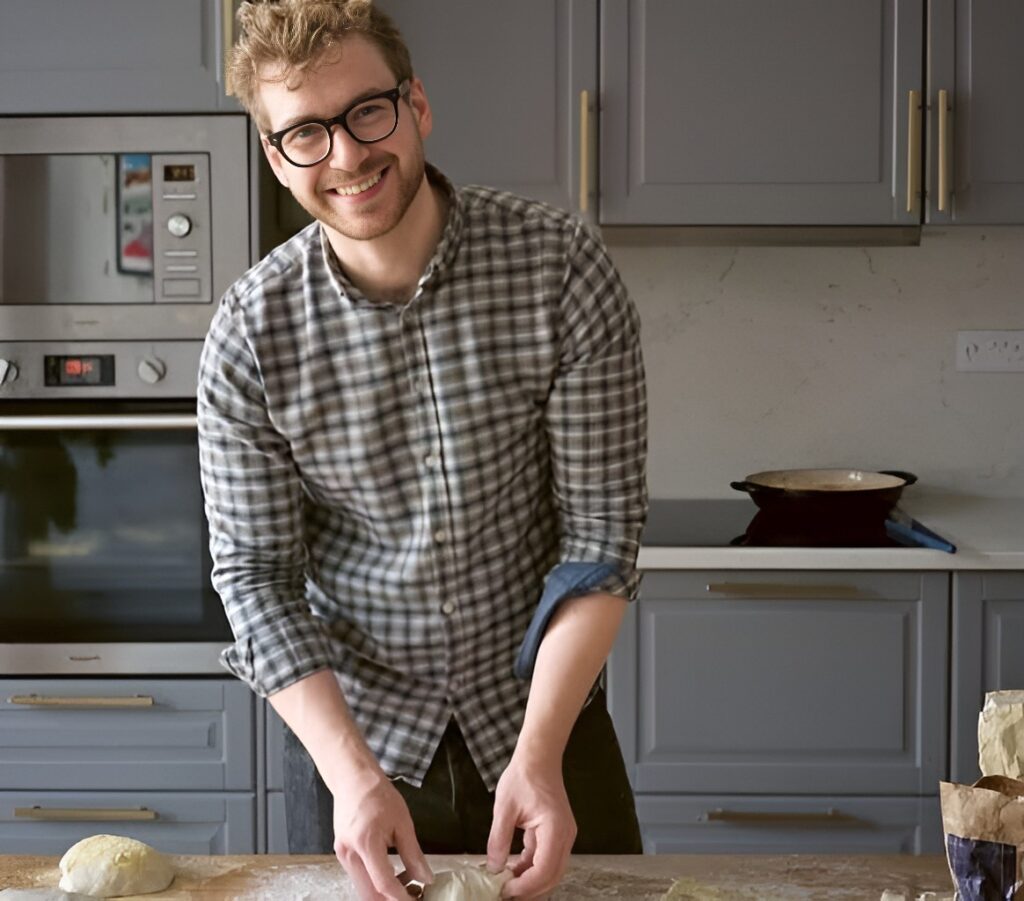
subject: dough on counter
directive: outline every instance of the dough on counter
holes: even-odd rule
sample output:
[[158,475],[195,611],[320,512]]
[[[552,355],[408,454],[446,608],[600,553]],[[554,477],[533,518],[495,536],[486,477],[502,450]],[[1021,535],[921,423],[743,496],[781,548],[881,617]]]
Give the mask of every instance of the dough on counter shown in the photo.
[[503,884],[513,877],[511,871],[505,870],[498,874],[493,874],[484,868],[466,865],[452,870],[442,871],[436,874],[432,883],[426,887],[423,896],[423,901],[500,901]]
[[103,834],[83,839],[68,849],[58,864],[62,876],[58,887],[67,892],[77,892],[100,898],[151,893],[161,891],[169,886],[174,877],[173,867],[166,857],[147,844],[127,837]]

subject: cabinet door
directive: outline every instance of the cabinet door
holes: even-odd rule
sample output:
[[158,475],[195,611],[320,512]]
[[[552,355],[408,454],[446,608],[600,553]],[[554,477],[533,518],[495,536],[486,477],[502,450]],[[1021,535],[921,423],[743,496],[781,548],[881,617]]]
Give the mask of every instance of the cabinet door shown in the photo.
[[951,778],[957,782],[972,783],[981,776],[978,760],[977,724],[986,691],[1024,689],[1024,574],[1019,572],[988,573],[962,572],[956,575],[954,585],[952,648],[952,677]]
[[940,808],[938,797],[884,798],[819,797],[699,796],[640,796],[636,800],[646,853],[839,854],[903,854],[942,853],[944,847]]
[[253,790],[254,784],[253,695],[247,686],[232,679],[148,680],[113,680],[7,679],[0,682],[0,789],[92,789]]
[[868,225],[919,224],[922,211],[916,199],[907,210],[909,91],[921,89],[923,29],[922,0],[781,0],[630,0],[603,4],[601,35],[601,221],[606,224],[697,225]]
[[935,794],[946,769],[948,580],[947,573],[759,572],[660,572],[646,572],[640,596],[620,637],[609,673],[612,712],[637,792],[917,795]]
[[[254,795],[250,793],[134,792],[17,793],[0,791],[0,848],[6,854],[59,855],[78,840],[97,833],[114,833],[143,841],[166,853],[185,854],[232,854],[255,853]],[[147,814],[151,819],[138,819]]]
[[223,79],[224,4],[219,0],[107,0],[4,0],[0,33],[0,114],[84,113],[151,113],[202,112],[239,109],[234,99],[225,97]]
[[593,98],[597,80],[597,0],[532,0],[528,3],[481,3],[477,0],[381,0],[380,6],[393,15],[410,48],[415,72],[423,81],[433,111],[434,129],[425,144],[426,157],[457,184],[483,184],[508,190],[570,210],[579,209],[579,108],[581,91],[588,90]]
[[[1024,224],[1024,119],[1021,115],[1020,89],[1024,82],[1024,13],[1019,0],[929,0],[929,130],[927,221],[931,223],[990,224]],[[940,90],[948,92],[946,134],[940,132],[940,95]],[[948,192],[940,191],[940,147],[944,147]]]

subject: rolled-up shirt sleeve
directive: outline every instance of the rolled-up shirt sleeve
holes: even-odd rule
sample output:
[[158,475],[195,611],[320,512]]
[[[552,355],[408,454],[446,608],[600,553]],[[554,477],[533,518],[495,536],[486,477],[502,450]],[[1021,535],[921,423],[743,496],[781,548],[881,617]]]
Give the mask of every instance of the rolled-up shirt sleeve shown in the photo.
[[584,562],[612,564],[598,584],[587,584],[588,592],[612,593],[635,600],[641,579],[635,565],[648,506],[646,482],[647,416],[639,315],[605,249],[590,227],[580,221],[570,243],[560,310],[560,361],[546,407],[553,482],[560,520],[561,540],[559,566]]
[[213,583],[222,600],[236,641],[222,653],[222,664],[264,697],[330,664],[328,638],[319,621],[311,614],[305,596],[305,554],[302,520],[303,492],[288,445],[269,419],[262,380],[247,337],[244,317],[230,291],[215,314],[201,357],[197,406],[201,474],[213,565]]

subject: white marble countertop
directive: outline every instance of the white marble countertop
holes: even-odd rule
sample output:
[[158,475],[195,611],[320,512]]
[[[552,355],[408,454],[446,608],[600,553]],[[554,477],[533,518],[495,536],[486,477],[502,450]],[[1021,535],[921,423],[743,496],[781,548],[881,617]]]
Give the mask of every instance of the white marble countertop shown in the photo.
[[643,544],[639,554],[639,567],[646,570],[665,569],[940,570],[1024,570],[1024,498],[990,498],[966,495],[909,493],[901,500],[900,507],[957,547],[956,553],[920,548],[844,548],[671,546],[663,531],[657,544]]

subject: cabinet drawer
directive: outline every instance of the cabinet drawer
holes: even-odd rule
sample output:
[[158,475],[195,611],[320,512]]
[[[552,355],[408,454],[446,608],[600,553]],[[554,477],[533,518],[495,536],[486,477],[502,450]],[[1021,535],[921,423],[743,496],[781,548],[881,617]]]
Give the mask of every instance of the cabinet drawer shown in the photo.
[[945,573],[760,572],[646,573],[640,600],[631,608],[614,653],[609,675],[613,714],[637,792],[802,794],[933,795],[946,768],[946,648],[948,624],[948,579]]
[[710,796],[637,796],[637,807],[646,853],[844,854],[943,853],[940,807],[938,797],[889,798],[871,797],[801,797]]
[[[166,853],[187,854],[228,854],[255,853],[255,797],[253,793],[79,792],[41,792],[0,792],[0,846],[6,854],[60,855],[80,839],[99,833],[125,835],[145,842]],[[129,812],[126,816],[155,815],[150,819],[128,819],[121,811]]]
[[234,680],[88,680],[19,679],[0,682],[0,789],[245,790],[254,789],[254,754],[253,699],[248,687]]

